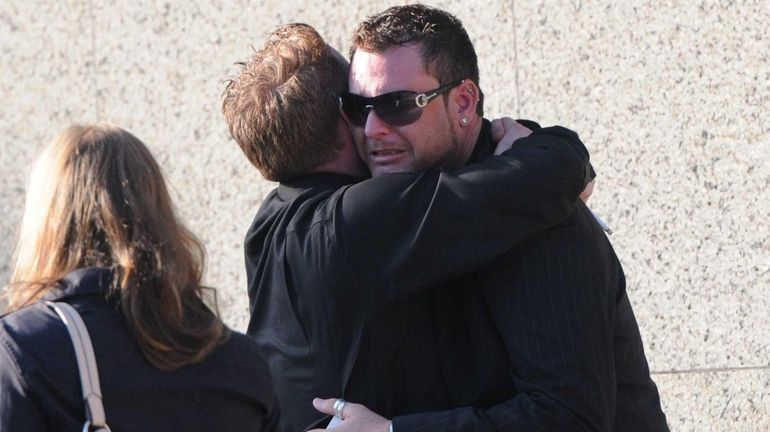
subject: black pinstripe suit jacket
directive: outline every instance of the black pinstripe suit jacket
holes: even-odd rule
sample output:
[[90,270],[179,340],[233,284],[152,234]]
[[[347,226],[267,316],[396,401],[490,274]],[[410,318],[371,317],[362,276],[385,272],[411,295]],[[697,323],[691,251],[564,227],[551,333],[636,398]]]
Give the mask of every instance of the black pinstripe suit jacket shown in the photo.
[[[453,296],[437,294],[433,299],[437,346],[441,359],[434,367],[441,370],[444,383],[432,400],[427,390],[422,394],[423,404],[435,408],[449,404],[454,408],[393,418],[395,432],[453,431],[667,431],[666,419],[661,409],[657,388],[651,379],[640,334],[627,294],[623,270],[608,240],[586,207],[580,203],[574,213],[564,222],[539,234],[501,256],[488,267],[450,282],[455,292]],[[474,158],[482,158],[492,149],[488,136],[481,135]],[[436,293],[447,292],[445,286]]]

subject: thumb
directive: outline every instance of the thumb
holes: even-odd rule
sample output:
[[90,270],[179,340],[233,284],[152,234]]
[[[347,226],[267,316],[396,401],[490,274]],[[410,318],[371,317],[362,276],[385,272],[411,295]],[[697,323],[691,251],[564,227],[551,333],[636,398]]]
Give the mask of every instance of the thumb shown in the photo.
[[312,402],[315,409],[320,412],[330,415],[334,415],[334,404],[337,399],[335,398],[326,399],[314,398]]
[[505,128],[503,125],[503,120],[499,119],[496,119],[491,122],[491,133],[493,142],[499,142],[503,137],[505,133]]

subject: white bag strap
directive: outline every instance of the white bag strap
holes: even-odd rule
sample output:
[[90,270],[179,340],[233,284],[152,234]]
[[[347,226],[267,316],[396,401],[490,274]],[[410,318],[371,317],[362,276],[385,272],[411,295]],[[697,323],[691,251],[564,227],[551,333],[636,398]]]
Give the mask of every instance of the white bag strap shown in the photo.
[[86,406],[86,415],[87,419],[83,427],[83,432],[111,432],[106,422],[106,417],[103,405],[97,366],[93,349],[89,334],[82,319],[77,311],[67,303],[59,302],[46,302],[58,315],[66,326],[74,348],[76,356],[84,401]]

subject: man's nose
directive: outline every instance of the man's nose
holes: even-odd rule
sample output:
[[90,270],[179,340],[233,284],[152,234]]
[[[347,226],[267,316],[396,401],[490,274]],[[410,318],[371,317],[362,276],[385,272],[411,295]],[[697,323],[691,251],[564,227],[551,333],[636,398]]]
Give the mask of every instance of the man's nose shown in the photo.
[[390,133],[391,129],[389,124],[385,122],[378,116],[374,110],[369,110],[365,123],[365,136],[368,138],[379,138]]

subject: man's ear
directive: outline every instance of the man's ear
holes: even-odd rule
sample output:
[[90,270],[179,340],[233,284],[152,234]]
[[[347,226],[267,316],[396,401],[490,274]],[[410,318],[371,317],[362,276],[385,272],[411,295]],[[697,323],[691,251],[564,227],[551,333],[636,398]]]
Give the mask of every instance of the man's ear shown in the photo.
[[452,100],[456,106],[457,115],[459,119],[467,118],[468,119],[473,119],[476,115],[476,109],[479,102],[479,95],[480,93],[478,87],[474,81],[466,78],[451,94]]

